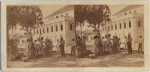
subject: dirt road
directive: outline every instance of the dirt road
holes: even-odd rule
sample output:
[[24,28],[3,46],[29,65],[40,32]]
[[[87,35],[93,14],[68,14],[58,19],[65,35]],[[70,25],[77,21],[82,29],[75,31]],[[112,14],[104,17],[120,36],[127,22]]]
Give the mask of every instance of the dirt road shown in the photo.
[[51,57],[46,57],[38,58],[30,59],[26,62],[21,61],[23,60],[12,61],[8,61],[8,67],[11,68],[28,68],[32,67],[30,68],[45,67],[143,67],[144,65],[144,54],[142,53],[135,53],[132,55],[125,54],[128,52],[121,52],[121,53],[109,55],[104,55],[98,56],[93,59],[86,57],[88,58],[75,58],[75,56],[72,56],[68,54],[67,53],[66,57],[62,58],[57,58],[55,55]]

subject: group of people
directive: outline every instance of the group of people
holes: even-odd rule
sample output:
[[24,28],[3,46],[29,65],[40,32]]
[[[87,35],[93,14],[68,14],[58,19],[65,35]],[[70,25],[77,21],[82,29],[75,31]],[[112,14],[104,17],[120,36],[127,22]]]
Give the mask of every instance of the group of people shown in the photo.
[[119,36],[113,36],[113,38],[109,38],[112,36],[109,34],[104,36],[106,37],[104,38],[103,36],[102,38],[103,52],[108,52],[112,53],[110,52],[115,53],[119,50],[120,46],[120,38],[117,37]]
[[59,42],[59,39],[57,39],[57,44],[56,45],[57,49],[57,53],[60,55],[62,56],[60,57],[65,57],[65,53],[64,49],[65,45],[65,39],[64,41],[62,37]]
[[94,37],[95,41],[95,55],[98,55],[98,53],[107,53],[105,52],[110,53],[116,53],[120,51],[121,47],[120,46],[121,44],[125,44],[126,48],[127,47],[129,55],[130,54],[132,54],[132,38],[129,33],[128,38],[126,36],[126,42],[125,43],[121,43],[120,38],[117,37],[119,36],[113,36],[113,38],[109,38],[111,37],[111,34],[107,34],[107,36],[106,34],[104,38],[103,36],[101,41],[97,36]]
[[[49,39],[46,39],[46,41],[44,41],[44,37],[42,37],[36,40],[32,41],[32,39],[28,39],[26,45],[27,47],[24,53],[24,56],[27,60],[29,58],[38,57],[40,55],[44,56],[42,57],[47,56],[52,56],[53,54],[53,47],[56,47],[52,44],[54,43]],[[58,52],[60,52],[62,57],[65,56],[64,48],[65,42],[61,36],[61,38],[59,44],[58,46],[57,44],[57,49],[58,47],[60,51]]]
[[[94,36],[94,44],[93,44],[91,52],[95,54],[95,56],[106,53],[107,52],[111,52],[115,53],[119,50],[120,44],[120,38],[116,37],[118,36],[113,36],[113,40],[111,37],[110,39],[111,35],[109,33],[107,36],[106,34],[104,38],[103,36],[101,40],[99,37],[100,36]],[[76,43],[74,39],[73,40],[74,43],[71,48],[71,54],[75,54],[77,58],[78,57],[83,57],[84,56],[84,52],[86,52],[86,50],[85,37],[81,38],[79,35],[76,39]],[[131,46],[131,42],[133,42],[129,39],[131,39],[130,34],[128,37],[130,38],[128,38],[130,43],[128,45],[130,53],[132,51]]]
[[[121,43],[119,38],[117,36],[113,36],[113,38],[109,38],[111,37],[111,34],[108,34],[106,35],[100,39],[99,36],[94,36],[94,42],[92,50],[95,55],[96,56],[101,54],[110,53],[108,54],[115,53],[116,53],[120,51],[120,45],[123,44],[125,45],[125,49],[128,49],[128,54],[132,54],[132,38],[129,33],[128,37],[125,36],[125,43]],[[27,57],[30,57],[37,56],[41,54],[44,56],[48,55],[52,55],[53,53],[53,48],[54,46],[51,40],[50,39],[46,39],[46,41],[42,40],[45,38],[41,37],[40,39],[34,41],[33,43],[31,39],[28,39],[27,41],[27,45],[28,47],[25,53],[26,58]],[[85,37],[81,38],[79,35],[76,39],[77,40],[73,39],[72,38],[73,43],[71,49],[71,54],[77,55],[75,56],[77,57],[83,57],[86,50]],[[60,40],[60,42],[58,38],[56,46],[57,48],[57,53],[61,55],[61,57],[65,57],[65,52],[64,50],[65,42],[61,36]],[[141,50],[142,46],[142,42],[140,43],[139,44],[139,50]]]

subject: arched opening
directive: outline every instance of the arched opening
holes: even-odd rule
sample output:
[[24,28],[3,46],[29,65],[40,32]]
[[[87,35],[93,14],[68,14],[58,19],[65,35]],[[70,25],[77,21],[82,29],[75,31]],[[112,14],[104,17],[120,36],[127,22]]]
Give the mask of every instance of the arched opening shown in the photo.
[[53,32],[53,26],[51,26],[51,32]]
[[131,21],[129,21],[129,28],[131,28]]
[[38,35],[38,31],[37,29],[37,33]]
[[124,28],[126,28],[126,22],[124,22]]
[[72,30],[72,24],[70,24],[70,30]]
[[41,33],[41,28],[40,30],[40,35]]
[[43,29],[43,33],[45,33],[44,28]]
[[58,31],[58,26],[56,24],[56,31]]
[[61,27],[61,31],[63,31],[63,26],[62,23],[60,29]]
[[49,33],[49,28],[47,28],[47,33]]
[[115,28],[117,31],[117,25],[116,23]]
[[58,16],[55,17],[58,18]]

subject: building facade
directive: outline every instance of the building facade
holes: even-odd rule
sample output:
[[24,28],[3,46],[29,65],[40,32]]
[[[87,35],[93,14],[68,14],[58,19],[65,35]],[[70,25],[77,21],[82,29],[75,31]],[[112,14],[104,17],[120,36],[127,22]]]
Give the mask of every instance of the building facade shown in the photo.
[[64,37],[63,38],[65,41],[65,46],[68,46],[72,44],[72,39],[76,38],[75,37],[74,24],[74,6],[70,5],[69,5],[67,6],[66,6],[58,10],[45,18],[44,19],[44,24],[39,26],[36,28],[32,30],[33,34],[33,39],[35,40],[39,38],[40,37],[44,37],[44,41],[46,39],[50,39],[52,42],[53,40],[53,42],[55,45],[58,39],[60,42],[60,37]]
[[102,30],[105,35],[108,30],[110,31],[107,33],[111,34],[111,37],[116,36],[118,36],[121,40],[121,42],[124,42],[125,36],[127,37],[129,33],[133,39],[133,45],[137,43],[138,43],[139,38],[141,35],[144,42],[144,6],[142,5],[130,5],[128,6],[115,14],[112,16],[114,17],[110,23],[102,27]]

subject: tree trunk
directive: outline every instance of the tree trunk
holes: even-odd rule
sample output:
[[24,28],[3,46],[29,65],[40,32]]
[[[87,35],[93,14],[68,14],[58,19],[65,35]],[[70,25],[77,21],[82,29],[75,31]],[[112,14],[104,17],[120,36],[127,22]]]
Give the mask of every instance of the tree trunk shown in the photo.
[[[74,27],[75,33],[75,42],[77,42],[77,40],[76,37],[77,39],[76,34],[76,22]],[[76,44],[75,47],[76,49]]]
[[14,41],[14,36],[13,29],[13,25],[12,27],[12,38]]
[[80,22],[81,34],[81,40],[82,38],[82,27]]

